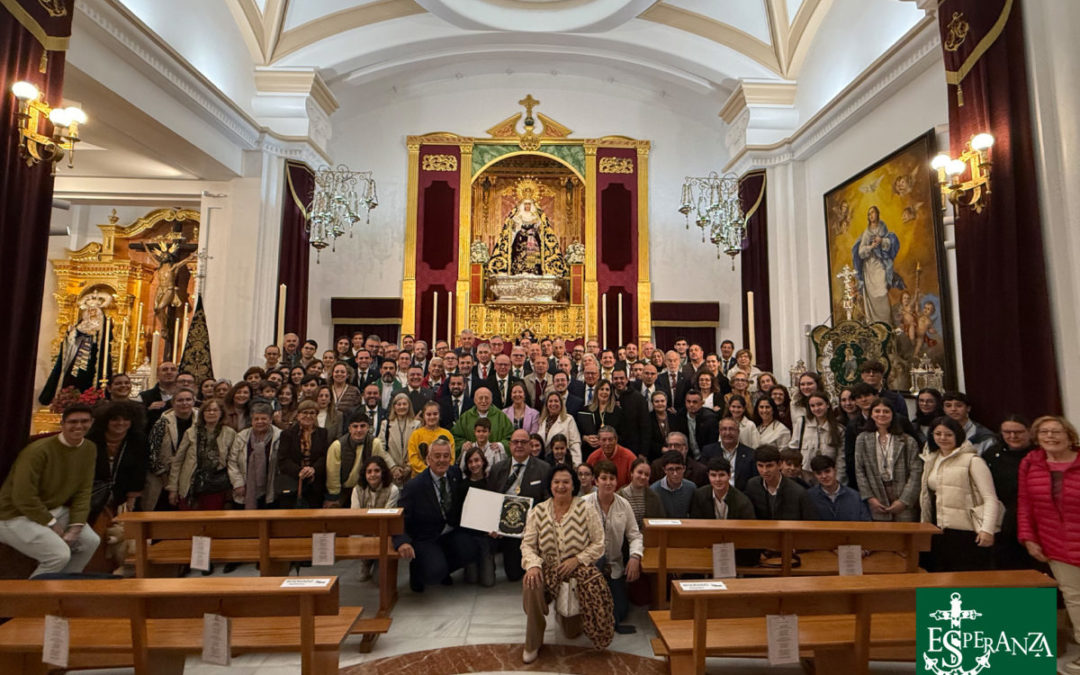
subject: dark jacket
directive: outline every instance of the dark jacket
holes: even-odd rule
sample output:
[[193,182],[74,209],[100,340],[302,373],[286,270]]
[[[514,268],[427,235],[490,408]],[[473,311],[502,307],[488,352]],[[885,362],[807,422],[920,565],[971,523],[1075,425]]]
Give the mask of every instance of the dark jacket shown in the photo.
[[449,481],[448,490],[452,501],[448,514],[444,517],[430,469],[426,469],[421,473],[407,482],[402,489],[397,505],[403,509],[404,533],[392,537],[395,550],[406,543],[417,541],[434,541],[440,536],[445,526],[459,527],[465,492],[461,485],[464,480],[458,466],[451,465],[446,474]]
[[775,500],[775,508],[770,506],[770,496],[760,475],[749,480],[745,494],[753,505],[758,519],[767,520],[819,520],[819,515],[815,505],[808,495],[806,490],[792,480],[782,477],[780,482]]
[[583,437],[590,434],[597,434],[601,426],[605,425],[613,427],[616,431],[619,444],[625,446],[622,441],[625,435],[624,427],[625,423],[624,411],[617,405],[611,413],[605,413],[602,420],[599,411],[591,411],[587,409],[581,409],[575,417],[579,432],[582,437],[582,458],[586,457],[600,447],[589,444]]
[[[113,481],[112,492],[112,504],[120,504],[126,501],[128,493],[140,493],[143,489],[148,468],[148,451],[146,439],[141,430],[131,429],[122,443],[119,452],[119,461],[115,464],[111,473],[108,460],[108,453],[103,427],[95,425],[85,437],[97,446],[94,480],[95,484],[102,482]],[[91,522],[96,515],[91,513]]]
[[[736,447],[736,459],[732,466],[734,477],[733,485],[741,492],[745,492],[746,486],[750,479],[758,475],[756,464],[754,460],[754,449],[741,443]],[[702,451],[702,463],[707,466],[710,459],[717,457],[724,458],[724,453],[721,444],[717,442],[705,447]]]
[[672,425],[675,414],[674,410],[669,409],[667,413],[667,432],[662,429],[654,411],[649,413],[649,443],[647,453],[647,457],[651,461],[659,458],[666,444],[666,433],[677,430]]
[[648,405],[641,393],[628,388],[618,397],[619,405],[622,409],[624,420],[623,434],[620,435],[620,444],[639,455],[647,455],[651,444],[651,421],[649,415]]
[[[703,407],[695,417],[696,421],[695,432],[697,447],[700,454],[707,446],[718,441],[719,436],[718,425],[718,416],[715,411]],[[672,417],[672,430],[680,432],[688,436],[688,443],[691,448],[694,444],[690,443],[688,415],[686,410],[682,409]],[[693,455],[693,449],[689,453]]]
[[455,408],[453,402],[453,397],[448,391],[445,396],[439,399],[440,413],[440,426],[446,429],[452,429],[460,414],[475,406],[472,398],[462,394],[461,407],[460,413]]
[[149,431],[165,411],[170,409],[172,404],[170,400],[165,402],[164,407],[154,410],[149,409],[150,404],[162,401],[162,395],[160,385],[155,386],[140,393],[139,397],[143,404],[147,408],[145,433],[149,434]]
[[[533,498],[534,505],[548,497],[548,482],[553,468],[548,463],[536,457],[530,457],[527,461],[520,483],[520,490],[519,495]],[[491,468],[488,478],[488,490],[499,493],[503,493],[506,482],[510,475],[515,461],[512,456],[497,463]]]
[[868,506],[862,499],[858,491],[843,485],[839,485],[839,494],[834,502],[825,492],[821,485],[817,484],[808,490],[807,494],[813,502],[822,520],[835,521],[871,521],[872,519]]
[[[723,500],[728,506],[728,519],[755,519],[756,515],[753,505],[747,496],[733,486],[730,486]],[[690,518],[701,519],[716,519],[712,495],[712,486],[708,483],[701,487],[697,488],[691,500],[690,513]]]
[[[515,383],[524,381],[522,379],[514,377],[512,374],[508,374],[506,381],[506,397],[503,396],[499,386],[499,380],[497,376],[493,371],[487,386],[492,390],[492,405],[501,410],[511,405],[510,396],[510,389]],[[528,403],[529,394],[527,390],[526,395],[526,400]]]
[[[331,440],[326,429],[321,427],[314,427],[311,436],[310,461],[315,471],[314,477],[309,481],[304,481],[303,496],[309,508],[321,508],[325,497],[327,451]],[[295,489],[299,481],[299,472],[303,466],[300,445],[300,430],[298,422],[281,433],[279,444],[279,478],[276,483],[278,489]]]
[[656,388],[667,393],[668,399],[668,406],[669,410],[680,410],[684,407],[685,394],[689,389],[691,384],[689,380],[680,372],[676,381],[674,391],[671,387],[668,371],[664,369],[659,374],[655,383]]

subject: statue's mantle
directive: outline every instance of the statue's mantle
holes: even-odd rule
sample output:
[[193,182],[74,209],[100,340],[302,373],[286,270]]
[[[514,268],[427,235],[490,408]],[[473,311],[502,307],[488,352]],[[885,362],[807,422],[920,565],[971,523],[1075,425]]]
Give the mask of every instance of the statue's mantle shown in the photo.
[[535,304],[564,306],[569,304],[569,278],[554,276],[543,276],[523,274],[515,276],[497,276],[487,277],[485,285],[486,290],[485,301],[489,304],[501,305],[514,304]]

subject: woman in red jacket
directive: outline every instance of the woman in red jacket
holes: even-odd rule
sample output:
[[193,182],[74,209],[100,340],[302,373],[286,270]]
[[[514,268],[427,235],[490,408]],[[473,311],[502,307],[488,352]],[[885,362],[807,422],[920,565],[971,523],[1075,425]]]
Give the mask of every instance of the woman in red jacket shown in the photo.
[[[1074,640],[1080,643],[1080,461],[1080,438],[1075,427],[1062,417],[1044,416],[1034,422],[1031,430],[1038,446],[1023,459],[1019,470],[1017,520],[1018,538],[1035,560],[1048,563],[1059,585],[1074,628]],[[1066,665],[1066,672],[1080,674],[1080,658]]]

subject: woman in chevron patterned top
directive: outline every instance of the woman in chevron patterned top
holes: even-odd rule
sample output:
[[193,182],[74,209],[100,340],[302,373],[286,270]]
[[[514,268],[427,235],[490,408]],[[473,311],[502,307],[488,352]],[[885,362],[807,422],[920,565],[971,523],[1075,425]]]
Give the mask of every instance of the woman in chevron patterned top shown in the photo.
[[[557,465],[552,472],[548,490],[552,497],[536,506],[529,512],[521,545],[522,566],[526,571],[523,581],[523,603],[527,616],[526,639],[522,659],[527,664],[536,660],[543,639],[549,603],[558,596],[563,582],[576,582],[576,600],[581,612],[569,617],[558,615],[566,637],[574,638],[583,631],[597,649],[604,649],[611,643],[614,631],[613,601],[607,583],[595,564],[605,553],[604,529],[598,511],[577,497],[579,482],[575,472],[565,465]],[[570,584],[569,593],[575,593],[574,586]]]

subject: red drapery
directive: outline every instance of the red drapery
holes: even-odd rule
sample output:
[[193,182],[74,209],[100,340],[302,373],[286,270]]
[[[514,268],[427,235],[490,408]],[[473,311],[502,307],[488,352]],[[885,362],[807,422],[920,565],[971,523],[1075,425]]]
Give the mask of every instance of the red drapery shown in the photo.
[[[28,437],[32,410],[37,348],[47,253],[53,186],[53,178],[46,163],[29,167],[20,155],[17,128],[17,101],[11,93],[11,85],[18,80],[28,80],[42,91],[47,102],[57,105],[61,103],[66,43],[70,30],[74,0],[66,0],[62,3],[63,15],[50,17],[37,0],[21,0],[15,4],[21,11],[18,18],[7,7],[0,11],[0,168],[0,249],[7,253],[0,269],[0,287],[5,289],[8,303],[4,339],[0,341],[1,358],[5,366],[4,386],[0,388],[0,410],[4,411],[5,424],[0,425],[0,480],[4,477]],[[24,23],[30,25],[47,44],[49,52]]]
[[[310,260],[309,244],[305,223],[306,219],[304,211],[312,199],[314,188],[314,176],[310,168],[302,162],[287,161],[285,167],[287,195],[283,202],[279,256],[278,284],[286,284],[285,332],[296,332],[303,340],[306,334],[309,266]],[[297,200],[305,206],[300,206]]]
[[[637,297],[638,269],[638,174],[639,168],[636,149],[600,148],[597,152],[597,162],[609,157],[632,161],[634,169],[632,173],[598,173],[595,189],[597,196],[597,299],[589,298],[590,304],[594,303],[601,347],[612,349],[638,339]],[[619,293],[622,297],[623,331],[619,334]],[[603,323],[605,294],[607,313],[606,331]]]
[[980,213],[961,207],[957,212],[956,231],[957,274],[965,385],[973,406],[973,416],[985,424],[996,425],[1007,413],[1018,412],[1032,416],[1060,413],[1061,402],[1054,347],[1039,207],[1020,1],[1011,0],[944,0],[938,10],[948,80],[951,155],[957,158],[973,135],[988,131],[996,139],[991,151],[993,192],[988,206]]
[[743,347],[750,349],[750,332],[748,320],[747,292],[754,292],[755,336],[756,350],[754,361],[764,372],[772,369],[771,321],[770,316],[770,282],[769,277],[766,193],[766,175],[764,171],[753,171],[740,178],[739,189],[740,204],[744,212],[749,214],[746,226],[746,244],[741,255],[742,295],[741,302],[743,321]]

